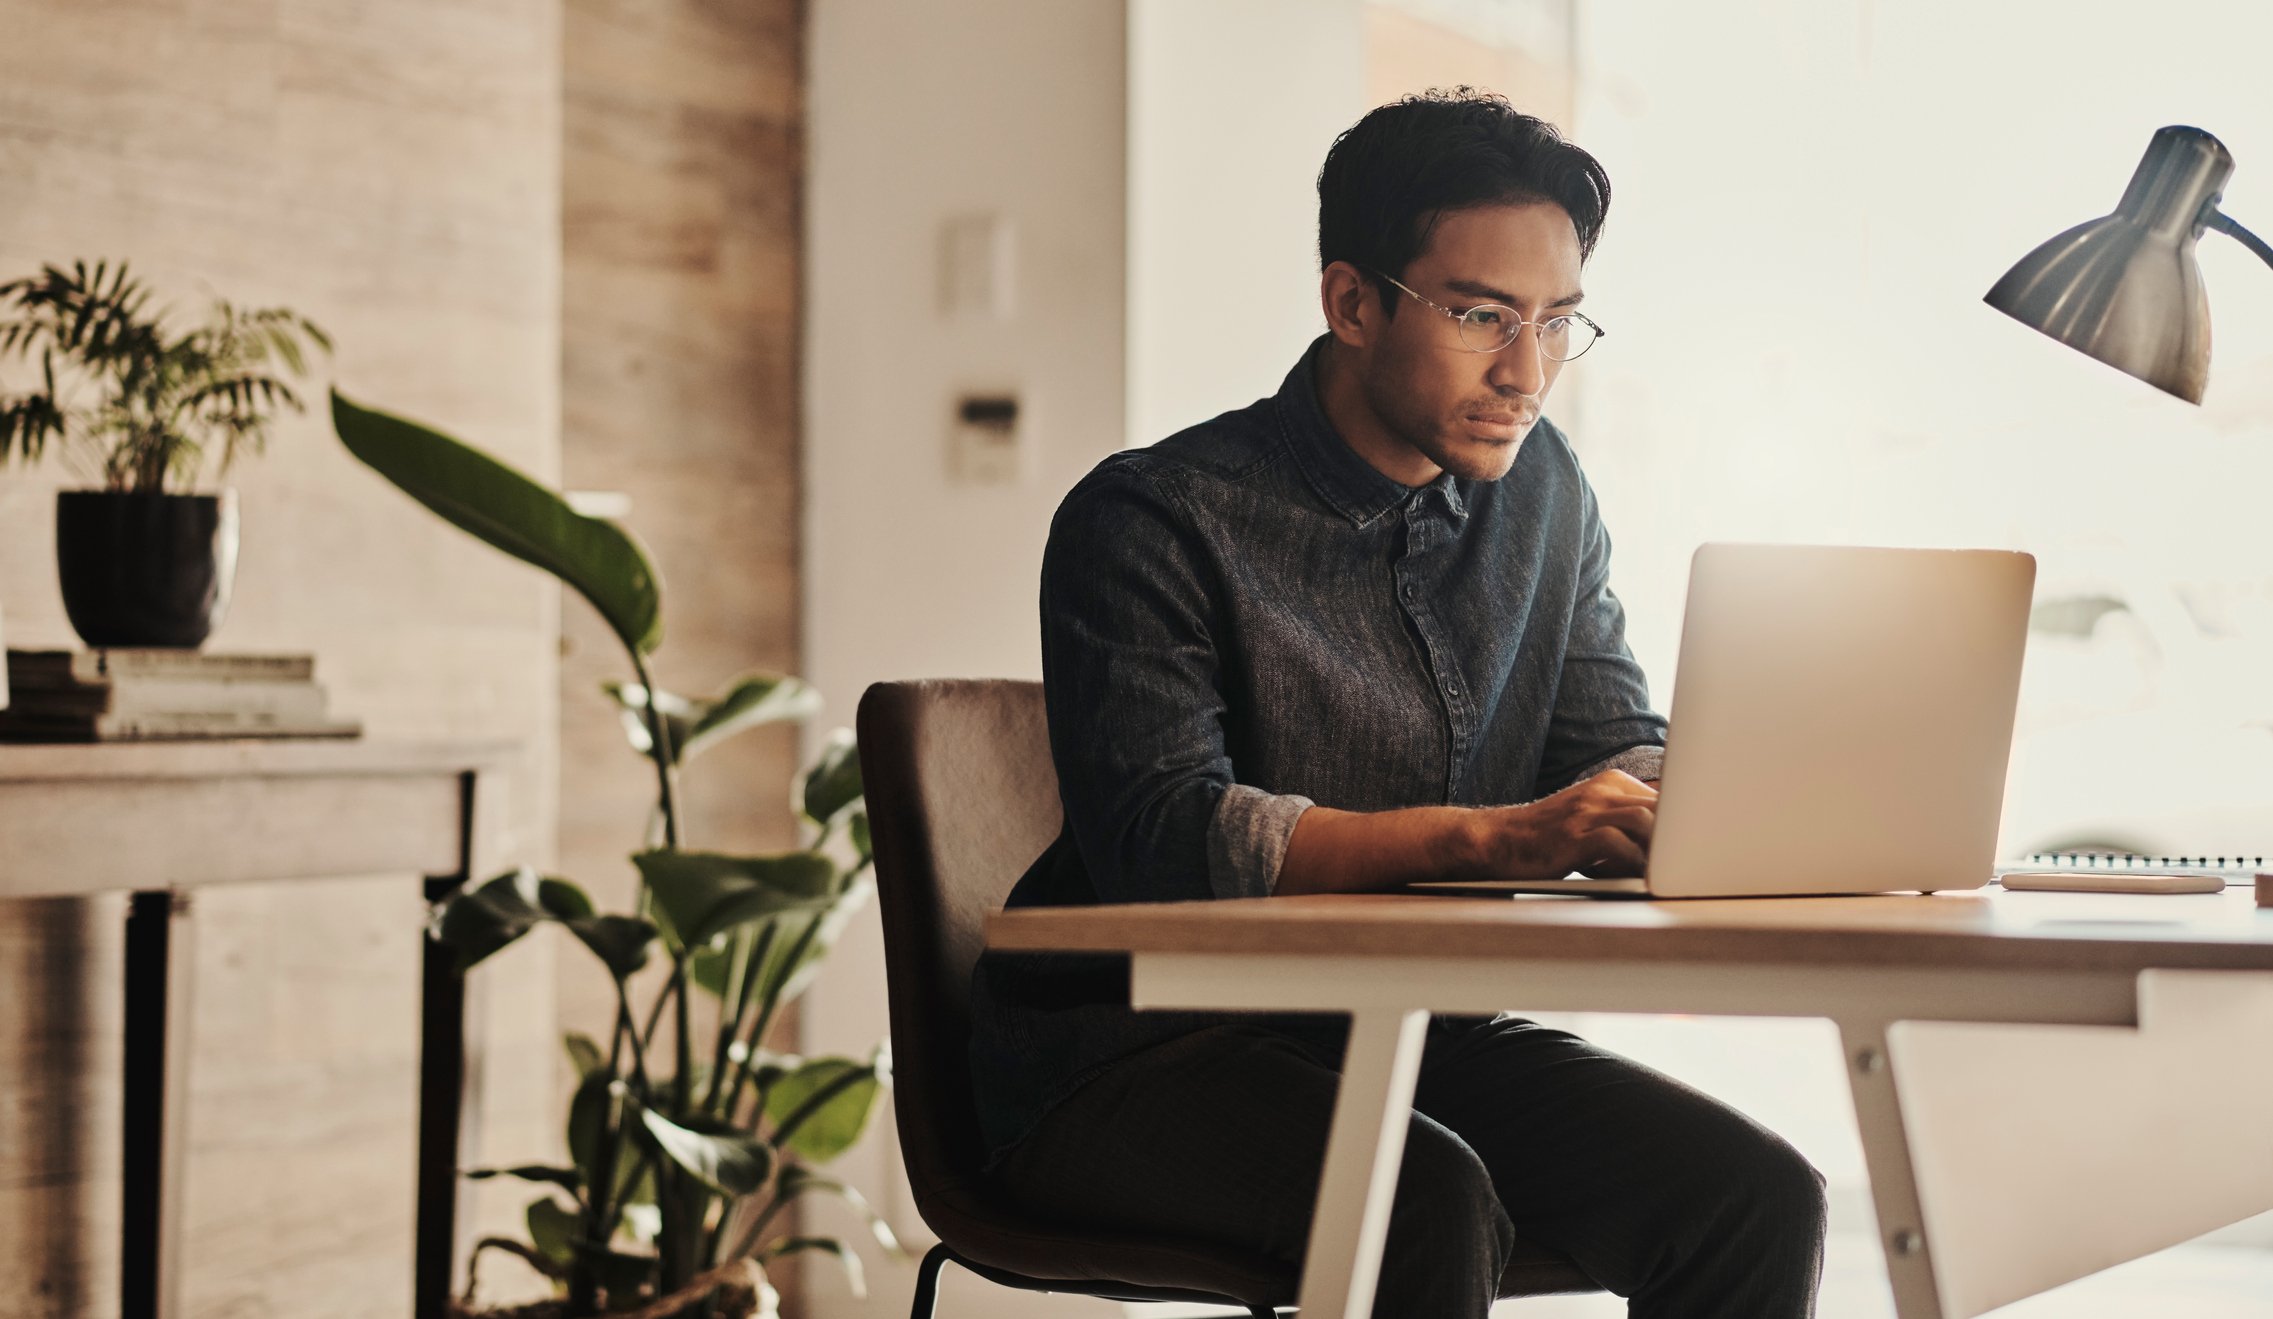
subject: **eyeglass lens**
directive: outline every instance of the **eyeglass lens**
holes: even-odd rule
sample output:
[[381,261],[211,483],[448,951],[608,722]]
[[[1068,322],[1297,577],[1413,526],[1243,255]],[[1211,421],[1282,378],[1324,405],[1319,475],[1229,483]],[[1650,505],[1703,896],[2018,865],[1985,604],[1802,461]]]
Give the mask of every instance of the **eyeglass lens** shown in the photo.
[[[1473,352],[1498,352],[1513,342],[1520,333],[1523,322],[1512,309],[1488,304],[1469,309],[1458,321],[1462,342]],[[1596,332],[1590,323],[1569,316],[1556,316],[1538,324],[1540,349],[1544,356],[1557,361],[1568,361],[1585,352],[1595,340]]]

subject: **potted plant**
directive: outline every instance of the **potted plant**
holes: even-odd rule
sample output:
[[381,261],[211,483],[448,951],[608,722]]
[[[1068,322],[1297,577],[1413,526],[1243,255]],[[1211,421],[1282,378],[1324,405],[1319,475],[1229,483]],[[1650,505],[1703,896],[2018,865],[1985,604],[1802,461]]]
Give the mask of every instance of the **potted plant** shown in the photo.
[[[679,808],[679,775],[696,754],[751,726],[809,716],[818,696],[793,676],[749,673],[709,700],[687,699],[656,687],[647,663],[662,637],[660,583],[641,546],[618,525],[576,513],[556,493],[475,449],[421,426],[334,395],[334,428],[356,456],[454,525],[554,575],[595,607],[625,649],[632,681],[607,684],[634,748],[653,764],[656,801],[650,840],[632,857],[642,881],[634,911],[602,914],[572,881],[519,868],[439,903],[431,930],[467,969],[540,925],[559,925],[594,955],[614,983],[617,1013],[601,1039],[570,1033],[565,1046],[580,1079],[566,1111],[566,1158],[555,1164],[473,1170],[473,1178],[518,1177],[542,1190],[526,1209],[527,1239],[485,1238],[474,1251],[515,1254],[556,1282],[560,1295],[529,1314],[584,1316],[636,1308],[642,1319],[727,1318],[771,1313],[762,1265],[795,1252],[824,1252],[840,1259],[860,1291],[860,1257],[840,1239],[792,1234],[783,1214],[801,1195],[831,1193],[860,1210],[883,1249],[900,1249],[886,1225],[854,1189],[818,1170],[859,1138],[890,1073],[884,1044],[865,1057],[800,1058],[766,1048],[770,1026],[811,981],[838,932],[871,892],[869,835],[857,758],[849,732],[833,737],[795,789],[807,845],[767,856],[694,850]],[[642,993],[634,977],[656,959],[669,968],[658,987]],[[694,1027],[696,994],[708,999],[704,1033]]]
[[14,359],[31,367],[36,383],[25,393],[0,392],[0,458],[38,459],[50,440],[63,442],[86,478],[101,488],[59,491],[56,513],[57,558],[64,605],[75,629],[89,646],[200,646],[225,614],[237,559],[238,517],[234,490],[190,494],[209,464],[220,478],[244,452],[263,449],[276,410],[303,406],[283,376],[304,377],[311,348],[328,353],[330,341],[316,324],[286,308],[244,309],[217,298],[204,322],[176,335],[125,264],[75,262],[69,270],[46,264],[37,276],[0,283],[0,367]]

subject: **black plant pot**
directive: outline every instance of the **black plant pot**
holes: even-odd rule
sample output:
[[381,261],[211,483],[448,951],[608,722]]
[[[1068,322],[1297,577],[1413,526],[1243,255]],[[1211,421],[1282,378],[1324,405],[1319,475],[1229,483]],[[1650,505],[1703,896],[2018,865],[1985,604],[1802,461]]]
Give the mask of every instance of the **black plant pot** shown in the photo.
[[234,489],[209,496],[100,491],[59,491],[56,513],[57,556],[63,601],[73,627],[89,647],[199,647],[227,612],[238,551],[238,508]]

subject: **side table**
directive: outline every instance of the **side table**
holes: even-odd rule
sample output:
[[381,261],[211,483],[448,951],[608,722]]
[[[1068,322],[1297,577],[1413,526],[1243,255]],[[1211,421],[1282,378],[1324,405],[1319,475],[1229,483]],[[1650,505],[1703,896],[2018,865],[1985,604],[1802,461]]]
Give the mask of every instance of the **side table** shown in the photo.
[[[431,902],[490,868],[500,776],[514,749],[510,745],[248,740],[79,745],[0,744],[0,900],[131,892],[125,939],[121,1298],[122,1319],[178,1317],[185,1104],[189,1066],[188,997],[194,892],[206,884],[401,873],[422,875]],[[417,1319],[443,1319],[452,1280],[464,1190],[458,1173],[472,1134],[461,1121],[465,1106],[467,1038],[463,982],[440,949],[429,943],[424,951],[414,1296]]]

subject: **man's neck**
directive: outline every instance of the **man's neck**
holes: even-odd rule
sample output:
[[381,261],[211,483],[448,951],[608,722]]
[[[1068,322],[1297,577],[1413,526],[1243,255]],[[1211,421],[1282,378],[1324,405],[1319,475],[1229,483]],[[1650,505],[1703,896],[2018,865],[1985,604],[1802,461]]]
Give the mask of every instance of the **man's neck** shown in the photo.
[[1365,396],[1354,351],[1337,340],[1329,339],[1319,360],[1316,375],[1317,399],[1330,425],[1344,443],[1381,474],[1402,485],[1416,487],[1431,483],[1443,469],[1388,427],[1375,412]]

